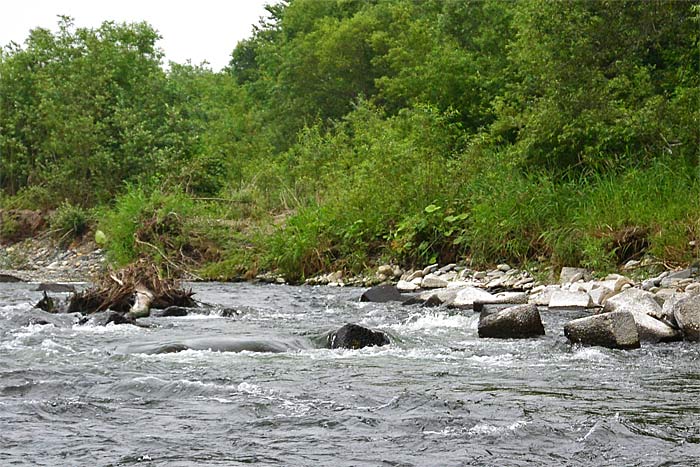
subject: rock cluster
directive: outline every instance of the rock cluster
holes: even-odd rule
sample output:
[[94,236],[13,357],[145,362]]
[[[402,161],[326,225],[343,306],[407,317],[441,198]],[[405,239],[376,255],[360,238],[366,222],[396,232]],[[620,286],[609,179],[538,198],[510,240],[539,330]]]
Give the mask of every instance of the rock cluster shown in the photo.
[[497,338],[522,338],[543,335],[544,331],[538,306],[553,310],[582,312],[592,315],[570,321],[563,331],[572,343],[627,349],[640,347],[640,342],[654,343],[681,340],[700,341],[700,272],[693,268],[665,273],[638,283],[624,275],[612,274],[598,280],[593,279],[590,271],[578,268],[562,268],[558,284],[543,285],[527,272],[514,269],[504,263],[490,271],[474,271],[454,265],[439,268],[435,264],[423,270],[404,272],[394,285],[384,284],[370,289],[362,296],[365,301],[399,301],[405,304],[421,304],[425,306],[443,306],[480,311],[479,336]]
[[103,272],[106,268],[105,253],[92,242],[85,242],[63,248],[48,240],[28,239],[9,246],[0,246],[0,273],[10,274],[26,281],[39,282],[86,282]]

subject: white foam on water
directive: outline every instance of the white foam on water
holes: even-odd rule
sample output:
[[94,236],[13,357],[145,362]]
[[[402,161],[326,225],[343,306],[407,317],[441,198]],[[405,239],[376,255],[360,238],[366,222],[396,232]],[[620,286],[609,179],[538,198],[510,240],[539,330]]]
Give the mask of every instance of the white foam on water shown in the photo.
[[241,382],[237,387],[237,393],[246,395],[269,402],[285,413],[274,415],[277,418],[301,417],[311,412],[320,406],[331,407],[335,406],[335,401],[326,401],[315,399],[298,400],[294,397],[288,398],[281,395],[276,392],[253,383],[245,382]]
[[502,367],[511,366],[515,359],[513,354],[509,353],[503,353],[505,354],[493,355],[473,355],[467,358],[467,360],[473,361],[478,363],[482,365],[497,367]]
[[478,322],[478,316],[467,316],[459,314],[449,314],[445,312],[431,312],[424,314],[411,316],[407,322],[392,325],[389,327],[398,332],[410,332],[431,330],[452,329],[475,329]]
[[80,325],[74,324],[71,329],[79,333],[92,334],[113,334],[120,335],[139,334],[145,331],[143,328],[129,324],[119,324],[109,323],[103,326],[88,324]]
[[605,361],[611,358],[604,350],[596,347],[580,347],[574,351],[574,352],[570,357],[575,360],[598,361]]
[[54,341],[50,339],[44,339],[41,344],[41,348],[49,353],[53,353],[54,354],[58,353],[73,352],[73,350],[71,347],[59,344]]
[[24,302],[22,303],[13,304],[7,305],[0,305],[0,315],[4,318],[9,318],[10,316],[19,312],[25,312],[30,310],[35,307],[30,303]]
[[496,425],[485,423],[479,423],[472,427],[467,429],[468,428],[457,426],[448,426],[439,431],[429,430],[424,431],[423,434],[450,437],[461,437],[465,434],[472,436],[487,435],[494,435],[512,432],[514,432],[530,423],[522,420],[518,420],[508,425]]
[[36,335],[41,333],[49,329],[53,329],[56,327],[52,324],[48,324],[44,325],[38,324],[30,324],[16,330],[11,333],[17,338],[24,338]]
[[467,432],[470,435],[484,435],[499,434],[507,432],[512,432],[517,430],[527,425],[529,422],[518,420],[508,425],[504,426],[494,425],[486,423],[480,423],[469,429]]

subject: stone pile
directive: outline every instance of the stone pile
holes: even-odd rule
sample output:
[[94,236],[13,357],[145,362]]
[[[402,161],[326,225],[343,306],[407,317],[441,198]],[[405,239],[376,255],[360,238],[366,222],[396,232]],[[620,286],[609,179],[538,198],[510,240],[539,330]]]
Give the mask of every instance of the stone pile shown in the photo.
[[104,252],[92,242],[86,242],[64,248],[48,240],[28,239],[10,246],[0,247],[0,273],[7,273],[26,281],[39,282],[86,282],[97,276],[106,270],[106,262]]
[[693,267],[679,271],[668,271],[656,277],[639,282],[620,274],[611,274],[601,279],[594,279],[589,271],[578,268],[562,268],[558,284],[542,284],[526,271],[519,271],[504,263],[489,271],[477,271],[451,264],[441,267],[432,265],[420,270],[402,272],[400,276],[394,268],[384,267],[377,273],[387,278],[390,271],[396,284],[392,285],[387,282],[366,292],[362,298],[367,301],[375,301],[372,297],[383,297],[382,301],[395,301],[426,306],[443,306],[480,311],[479,337],[512,338],[534,337],[545,334],[537,307],[564,312],[569,311],[591,315],[570,321],[563,331],[572,343],[627,349],[640,347],[640,342],[653,343],[682,340],[700,341],[700,271]]

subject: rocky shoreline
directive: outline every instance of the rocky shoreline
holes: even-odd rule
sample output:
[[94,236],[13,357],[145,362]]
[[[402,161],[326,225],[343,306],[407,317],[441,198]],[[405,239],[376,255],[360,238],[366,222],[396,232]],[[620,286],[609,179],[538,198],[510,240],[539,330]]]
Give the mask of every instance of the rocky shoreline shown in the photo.
[[18,243],[4,246],[0,245],[0,275],[12,276],[26,282],[90,282],[106,271],[107,265],[104,251],[91,241],[76,242],[67,246],[63,246],[50,239],[39,238],[26,239]]
[[[571,321],[563,330],[571,342],[625,349],[639,347],[640,342],[658,343],[679,340],[700,341],[700,267],[697,263],[685,269],[659,271],[659,263],[633,261],[624,265],[629,274],[611,274],[596,280],[589,269],[562,267],[557,283],[553,280],[551,270],[537,271],[518,270],[507,264],[498,264],[493,270],[479,271],[459,264],[435,265],[405,271],[394,265],[380,265],[372,275],[347,277],[340,271],[315,277],[306,281],[307,285],[371,287],[363,295],[362,300],[376,302],[398,301],[406,304],[447,307],[480,311],[479,337],[506,338],[520,338],[535,337],[546,333],[539,315],[541,309],[578,311],[586,317]],[[93,242],[76,243],[65,248],[47,239],[28,239],[10,246],[0,247],[0,282],[22,281],[47,283],[68,282],[96,282],[108,270],[104,252]],[[272,275],[260,275],[258,281],[283,284],[285,278]]]

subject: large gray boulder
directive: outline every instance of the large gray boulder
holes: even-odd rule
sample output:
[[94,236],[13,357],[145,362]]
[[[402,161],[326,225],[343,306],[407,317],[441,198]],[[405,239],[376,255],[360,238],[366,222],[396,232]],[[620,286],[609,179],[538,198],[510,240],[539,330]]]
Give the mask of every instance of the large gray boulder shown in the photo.
[[663,310],[654,297],[652,293],[640,289],[632,288],[628,288],[615,295],[610,297],[605,301],[604,312],[621,311],[626,311],[646,314],[657,319],[663,319]]
[[683,333],[683,337],[687,340],[696,342],[700,341],[700,295],[695,295],[690,297],[682,299],[675,304],[673,312],[675,319]]
[[478,327],[478,333],[479,337],[498,338],[528,338],[540,336],[545,334],[545,332],[538,309],[534,304],[525,304],[511,307],[488,314],[484,312],[481,313]]
[[664,312],[662,307],[658,303],[652,293],[639,289],[633,288],[629,288],[607,299],[604,308],[605,312],[620,311],[630,312],[633,316],[637,326],[641,341],[654,342],[670,342],[680,340],[681,334],[668,323],[664,321]]
[[680,331],[672,327],[668,324],[644,313],[638,312],[631,312],[636,323],[639,336],[642,341],[654,343],[663,342],[674,342],[682,339],[682,335]]
[[616,349],[632,349],[640,347],[640,340],[635,321],[631,313],[624,311],[616,311],[573,320],[564,325],[564,334],[571,343],[592,346],[601,346]]

